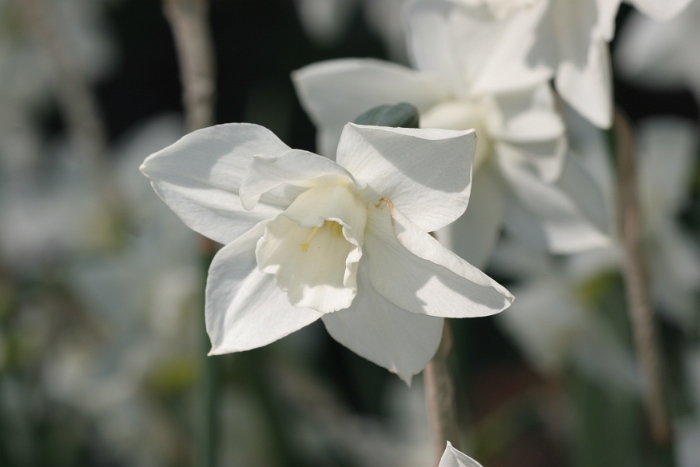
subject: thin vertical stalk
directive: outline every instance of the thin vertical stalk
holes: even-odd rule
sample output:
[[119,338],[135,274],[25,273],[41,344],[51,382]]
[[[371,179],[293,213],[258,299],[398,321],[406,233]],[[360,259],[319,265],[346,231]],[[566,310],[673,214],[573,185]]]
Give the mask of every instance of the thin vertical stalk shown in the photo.
[[628,311],[632,326],[637,357],[641,368],[644,384],[644,401],[651,429],[651,436],[656,446],[668,446],[672,440],[672,430],[664,393],[661,354],[655,328],[649,292],[649,284],[646,261],[642,245],[636,152],[633,131],[627,118],[618,110],[615,116],[614,128],[616,140],[619,215],[621,240],[624,251],[624,263],[623,268]]
[[[208,0],[163,0],[164,12],[172,30],[178,56],[187,129],[192,131],[212,125],[214,121],[215,73],[213,46],[208,21]],[[217,357],[206,357],[210,346],[205,324],[202,319],[202,371],[198,391],[196,441],[194,465],[198,467],[212,467],[216,464],[217,436],[216,403],[218,390]],[[201,250],[207,269],[215,251],[215,244],[210,240],[202,237]]]
[[435,354],[423,371],[426,402],[435,458],[436,467],[449,440],[455,448],[460,449],[460,439],[456,409],[454,384],[448,367],[447,360],[452,348],[453,340],[449,322],[445,320],[441,342]]
[[192,131],[212,125],[214,121],[215,77],[215,70],[212,40],[207,18],[208,0],[163,0],[164,12],[172,30],[179,60],[181,81],[183,89],[183,102],[188,130]]

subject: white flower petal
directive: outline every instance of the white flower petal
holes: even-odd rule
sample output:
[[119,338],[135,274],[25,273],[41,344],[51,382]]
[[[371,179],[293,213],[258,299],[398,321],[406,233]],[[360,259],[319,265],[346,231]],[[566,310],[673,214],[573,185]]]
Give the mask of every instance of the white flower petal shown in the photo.
[[440,74],[446,82],[450,83],[458,95],[473,95],[519,89],[541,83],[552,76],[552,66],[556,51],[551,40],[538,40],[538,28],[548,2],[539,2],[531,7],[522,8],[502,19],[497,18],[491,14],[486,6],[470,6],[442,0],[421,0],[410,4],[407,11],[408,41],[414,64],[420,70]]
[[358,273],[358,293],[350,308],[327,314],[322,318],[327,329],[333,338],[359,355],[395,373],[409,384],[413,375],[419,373],[431,359],[438,347],[442,336],[443,322],[441,318],[419,315],[405,311],[387,300],[374,289],[369,280],[368,273],[368,260],[363,258],[360,262]]
[[469,205],[464,215],[451,224],[435,233],[442,244],[474,266],[481,269],[486,265],[498,239],[503,222],[505,199],[503,181],[491,164],[487,164],[475,174],[474,184]]
[[266,222],[262,222],[251,230],[223,248],[218,252],[211,264],[207,280],[206,297],[206,325],[213,347],[210,354],[214,355],[246,350],[263,346],[275,341],[317,320],[322,314],[314,310],[292,306],[283,292],[278,288],[272,275],[262,273],[258,270],[255,255],[255,245],[265,230]]
[[447,92],[436,78],[399,65],[372,59],[345,59],[328,61],[310,65],[294,72],[292,76],[297,92],[302,104],[319,131],[318,146],[324,156],[334,158],[337,138],[333,144],[332,135],[339,136],[343,126],[371,108],[381,105],[407,102],[417,107],[419,111],[424,111],[447,96]]
[[[570,40],[560,41],[560,62],[556,72],[555,83],[557,90],[566,101],[580,113],[598,127],[603,128],[609,128],[612,124],[612,80],[608,47],[607,43],[602,39],[595,38],[589,39],[585,35],[588,31],[582,31],[582,38],[570,33],[564,37]],[[562,27],[576,29],[578,17],[569,19]],[[585,52],[577,41],[582,41],[589,44]]]
[[647,15],[658,21],[666,21],[671,19],[682,11],[690,4],[692,0],[631,0],[631,3],[642,12]]
[[287,295],[290,303],[296,306],[311,308],[325,313],[348,308],[357,292],[356,276],[357,264],[362,254],[361,248],[366,219],[366,210],[345,186],[331,186],[311,189],[301,194],[287,210],[267,225],[264,235],[257,245],[256,254],[259,267],[262,272],[273,274],[278,285]]
[[502,311],[512,303],[513,297],[508,291],[485,274],[442,246],[439,242],[418,227],[387,202],[383,202],[378,206],[369,206],[365,246],[365,250],[370,261],[370,280],[377,291],[399,307],[416,313],[444,317],[473,317],[490,315]]
[[[343,183],[353,184],[354,180],[348,172],[330,159],[305,151],[292,149],[279,156],[254,156],[249,166],[240,188],[240,196],[243,207],[248,210],[252,210],[258,202],[263,194],[268,193],[267,201],[272,199],[279,205],[289,205],[305,189],[313,187]],[[278,189],[273,193],[269,193],[273,189]]]
[[532,142],[555,139],[561,137],[565,132],[564,122],[555,109],[554,96],[549,84],[545,83],[526,90],[503,93],[493,96],[494,103],[490,129],[494,135],[500,139],[505,139],[512,142]]
[[274,216],[280,211],[280,207],[261,203],[252,212],[247,212],[242,208],[238,195],[241,182],[249,164],[255,154],[263,154],[271,156],[279,155],[290,149],[271,132],[263,127],[251,124],[236,123],[210,127],[189,134],[170,146],[148,157],[141,167],[141,171],[149,178],[155,191],[182,220],[188,227],[220,243],[229,243],[263,220]]
[[438,467],[482,467],[482,465],[470,457],[454,448],[448,439],[446,448],[440,460]]
[[608,207],[600,189],[577,163],[573,157],[567,157],[566,162],[559,181],[555,184],[546,183],[524,162],[497,148],[499,165],[502,173],[516,196],[511,198],[506,216],[506,226],[510,234],[534,247],[545,248],[557,253],[570,253],[609,245],[610,239],[606,234],[609,230],[608,222],[610,218]]
[[435,231],[453,221],[463,213],[468,203],[471,186],[471,170],[476,142],[474,130],[466,131],[431,129],[411,129],[365,126],[348,124],[344,130],[338,150],[338,163],[347,169],[359,182],[368,185],[367,201],[375,201],[382,197],[390,198],[391,202],[424,231]]

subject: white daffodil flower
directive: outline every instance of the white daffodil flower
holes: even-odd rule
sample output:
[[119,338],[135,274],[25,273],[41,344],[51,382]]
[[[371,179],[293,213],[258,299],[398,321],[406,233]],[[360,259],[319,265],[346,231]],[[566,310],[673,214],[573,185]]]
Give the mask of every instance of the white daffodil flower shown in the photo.
[[667,22],[659,22],[637,13],[632,14],[620,30],[614,59],[617,70],[621,76],[649,86],[671,89],[681,89],[687,86],[700,100],[700,63],[697,59],[697,52],[700,47],[700,1],[694,1],[684,13]]
[[350,124],[344,129],[335,161],[304,151],[290,149],[268,130],[253,124],[226,124],[197,131],[147,158],[141,168],[158,194],[190,228],[226,246],[215,256],[209,271],[206,294],[206,320],[214,355],[264,346],[321,318],[332,337],[362,356],[394,372],[407,381],[424,367],[438,346],[442,331],[442,317],[473,317],[494,314],[509,306],[513,299],[508,291],[477,269],[440,245],[428,232],[442,228],[460,216],[467,207],[471,186],[471,168],[476,139],[473,131],[386,128]]
[[[408,102],[417,107],[421,114],[420,126],[430,128],[475,129],[479,137],[476,152],[473,194],[466,215],[450,227],[451,233],[439,232],[440,239],[461,256],[479,268],[485,264],[503,226],[537,247],[563,253],[586,250],[607,244],[606,227],[597,221],[602,217],[590,214],[570,192],[594,205],[600,200],[599,189],[573,157],[566,157],[565,126],[554,108],[553,95],[548,85],[544,83],[522,91],[482,96],[473,89],[469,71],[461,74],[459,56],[437,39],[426,45],[417,62],[418,71],[394,64],[370,59],[344,59],[313,64],[294,72],[293,77],[301,102],[318,128],[317,143],[322,154],[333,157],[343,125],[376,105]],[[443,68],[454,67],[453,75],[430,73],[438,61]],[[605,209],[600,201],[598,211]]]
[[[553,78],[558,91],[570,105],[597,126],[608,129],[612,122],[612,85],[609,53],[607,44],[614,36],[614,22],[621,0],[417,0],[411,7],[408,16],[410,47],[414,55],[425,55],[425,45],[435,40],[436,30],[447,54],[448,42],[459,43],[457,55],[461,58],[448,68],[438,66],[439,55],[433,55],[432,60],[435,64],[431,71],[450,73],[459,66],[471,73],[475,89],[481,92],[495,92],[518,89]],[[630,0],[632,4],[651,17],[660,20],[668,20],[684,9],[691,0]]]

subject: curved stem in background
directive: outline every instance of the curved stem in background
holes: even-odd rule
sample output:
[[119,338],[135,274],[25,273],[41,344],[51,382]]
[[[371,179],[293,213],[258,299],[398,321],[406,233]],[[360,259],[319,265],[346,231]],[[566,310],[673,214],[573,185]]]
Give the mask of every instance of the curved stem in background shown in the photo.
[[452,348],[453,340],[448,320],[444,320],[444,324],[442,340],[434,356],[425,368],[423,372],[428,419],[432,438],[435,461],[434,465],[438,465],[448,440],[457,449],[461,449],[454,390],[454,384],[447,364],[447,360]]
[[215,72],[213,48],[207,14],[208,10],[208,0],[164,0],[163,4],[165,15],[172,30],[177,51],[180,69],[181,82],[183,90],[183,101],[188,131],[193,131],[214,124]]
[[[214,121],[215,71],[213,47],[208,20],[208,0],[163,0],[163,10],[172,30],[178,56],[187,130],[192,131],[212,125]],[[207,357],[210,345],[204,322],[204,313],[202,313],[202,348],[201,375],[199,381],[197,410],[196,441],[194,463],[195,467],[212,467],[216,464],[217,436],[217,411],[216,403],[218,395],[217,357]],[[200,249],[206,270],[216,250],[215,242],[202,237]]]
[[624,114],[617,110],[615,115],[614,128],[616,144],[618,188],[618,202],[620,235],[624,251],[624,260],[623,269],[628,311],[632,326],[637,357],[642,371],[645,405],[650,424],[652,439],[656,445],[662,447],[672,445],[672,430],[664,392],[663,373],[661,366],[661,352],[656,333],[649,293],[649,283],[646,262],[641,240],[641,223],[638,190],[638,182],[635,143],[631,124]]

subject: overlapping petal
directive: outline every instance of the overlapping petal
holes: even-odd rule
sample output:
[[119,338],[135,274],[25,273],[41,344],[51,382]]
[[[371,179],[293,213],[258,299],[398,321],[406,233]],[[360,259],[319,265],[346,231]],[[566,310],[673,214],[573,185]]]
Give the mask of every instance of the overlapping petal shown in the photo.
[[341,59],[312,64],[294,72],[292,78],[303,107],[319,130],[317,140],[319,153],[334,159],[338,142],[343,126],[371,108],[381,105],[408,102],[423,111],[447,97],[448,91],[438,78],[398,65],[373,59]]
[[313,187],[332,185],[343,183],[353,184],[354,180],[351,174],[337,164],[327,158],[303,150],[289,150],[278,156],[254,156],[249,165],[241,185],[239,194],[243,207],[248,210],[252,210],[258,202],[263,194],[268,194],[265,201],[274,200],[275,204],[282,206],[287,206],[304,190]]
[[269,344],[313,322],[321,317],[322,313],[310,309],[293,306],[277,285],[273,275],[263,273],[258,270],[255,254],[255,246],[265,229],[267,222],[261,222],[248,232],[226,246],[219,251],[212,262],[207,279],[205,312],[206,316],[206,327],[212,343],[211,354],[215,355],[252,349]]
[[510,198],[506,220],[506,227],[511,235],[532,246],[560,253],[570,253],[609,245],[609,215],[606,202],[599,188],[572,157],[567,158],[560,180],[555,184],[544,183],[527,164],[504,151],[499,151],[498,158],[501,172],[515,195]]
[[491,13],[486,5],[468,5],[446,0],[420,0],[410,4],[407,10],[408,41],[414,64],[420,70],[438,73],[462,96],[475,95],[527,88],[545,81],[553,75],[550,60],[553,43],[538,38],[538,28],[547,6],[547,2],[537,1],[535,5],[521,8],[504,18],[498,18]]
[[148,157],[141,167],[141,171],[149,178],[155,191],[188,227],[220,243],[229,243],[249,230],[259,222],[276,214],[281,207],[273,204],[260,203],[250,212],[243,209],[238,194],[243,176],[254,155],[263,154],[270,156],[280,155],[291,148],[280,141],[273,133],[261,126],[241,123],[235,123],[207,128],[187,135],[172,145]]
[[494,314],[508,307],[513,300],[513,296],[504,288],[485,274],[442,246],[438,241],[419,228],[387,201],[368,208],[368,218],[365,242],[365,249],[370,260],[370,280],[375,289],[388,300],[402,308],[416,313],[442,317],[474,317]]
[[422,370],[435,353],[442,337],[443,319],[410,313],[387,300],[374,289],[369,279],[369,259],[363,258],[360,262],[358,273],[358,287],[361,291],[348,309],[324,315],[322,319],[328,331],[333,338],[359,355],[395,373],[409,384],[412,376]]
[[559,178],[564,163],[567,147],[564,123],[561,116],[555,111],[554,96],[548,83],[543,84],[531,89],[498,94],[485,99],[489,107],[488,118],[488,127],[492,138],[498,140],[500,145],[536,169],[544,181],[553,182]]
[[425,231],[438,230],[458,218],[467,208],[471,187],[471,170],[476,142],[474,131],[464,131],[433,129],[415,129],[375,127],[350,124],[345,127],[338,149],[338,163],[352,173],[357,181],[367,186],[364,195],[368,202],[386,197],[419,227]]

